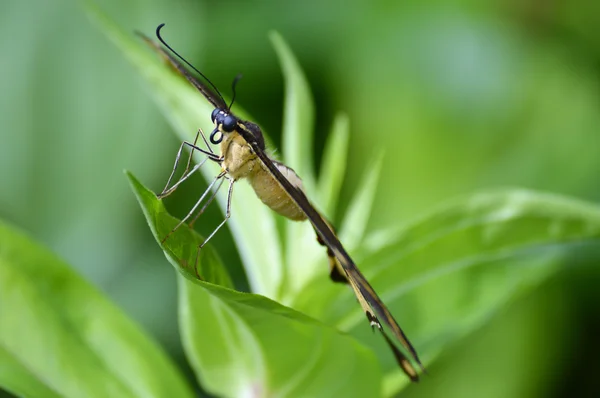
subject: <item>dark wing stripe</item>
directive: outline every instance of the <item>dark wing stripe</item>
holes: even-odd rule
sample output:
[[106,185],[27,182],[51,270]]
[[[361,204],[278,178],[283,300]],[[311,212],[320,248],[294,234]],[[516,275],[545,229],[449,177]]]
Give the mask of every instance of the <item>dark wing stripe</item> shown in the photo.
[[386,343],[393,353],[398,364],[412,381],[417,382],[419,379],[418,373],[407,358],[390,339],[383,329],[382,326],[377,317],[373,312],[371,305],[367,301],[364,291],[358,282],[353,278],[349,276],[348,280],[356,295],[356,297],[364,311],[368,320],[372,327],[376,327],[384,337]]
[[197,89],[201,92],[206,99],[216,108],[223,109],[227,109],[227,106],[221,98],[213,93],[210,89],[201,83],[192,75],[189,72],[183,65],[176,60],[161,46],[140,32],[136,32],[142,39],[156,51],[181,75]]
[[[270,172],[283,189],[287,191],[294,202],[304,211],[325,244],[331,249],[343,268],[365,312],[370,313],[373,318],[377,319],[370,309],[372,305],[377,314],[389,325],[394,335],[415,361],[424,370],[423,366],[415,350],[389,311],[354,263],[332,230],[322,218],[320,214],[310,203],[303,192],[295,188],[281,173],[259,146],[250,131],[246,130],[242,123],[238,123],[238,132],[251,146],[263,164]],[[410,378],[412,372],[407,372],[404,366],[403,367]],[[379,320],[377,322],[380,328]]]
[[349,271],[349,273],[353,274],[355,279],[364,282],[357,285],[364,297],[372,297],[375,299],[369,302],[374,308],[376,313],[381,317],[392,330],[393,333],[404,347],[410,352],[412,356],[422,369],[423,367],[414,348],[387,308],[379,298],[377,294],[357,268],[355,268]]
[[[320,236],[317,230],[315,229],[316,234],[318,243],[326,248],[330,269],[330,278],[333,282],[342,283],[349,283],[346,274],[341,265],[335,256],[333,252],[325,243]],[[329,227],[335,232],[335,230],[329,221],[322,217]]]
[[395,345],[384,331],[381,328],[380,330],[387,344],[392,351],[398,364],[403,370],[408,377],[414,382],[419,382],[419,376],[415,369],[406,357]]

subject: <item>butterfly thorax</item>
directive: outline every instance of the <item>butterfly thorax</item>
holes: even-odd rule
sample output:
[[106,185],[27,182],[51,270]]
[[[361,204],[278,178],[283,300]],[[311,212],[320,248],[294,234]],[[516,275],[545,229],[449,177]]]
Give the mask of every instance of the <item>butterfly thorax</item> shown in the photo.
[[223,158],[222,167],[232,178],[236,180],[246,178],[259,168],[260,168],[259,162],[251,147],[246,142],[239,134],[234,132],[232,133],[223,133],[223,139],[221,142],[221,154]]
[[[282,215],[293,220],[305,220],[306,216],[291,198],[289,194],[282,188],[271,174],[262,164],[250,146],[238,133],[225,133],[222,140],[221,145],[222,156],[224,157],[222,164],[223,169],[235,180],[247,178],[259,199],[273,210]],[[302,183],[300,179],[292,169],[278,162],[274,162],[285,177],[296,187],[302,191]]]

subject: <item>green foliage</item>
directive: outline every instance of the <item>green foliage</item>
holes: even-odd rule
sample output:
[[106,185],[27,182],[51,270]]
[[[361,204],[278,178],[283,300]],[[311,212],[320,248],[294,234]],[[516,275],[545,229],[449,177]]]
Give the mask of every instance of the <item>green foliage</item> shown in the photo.
[[0,223],[0,360],[0,386],[20,396],[35,397],[142,397],[193,396],[182,376],[161,349],[141,330],[95,288],[79,276],[64,262],[20,232],[4,224]]
[[201,275],[203,280],[229,288],[233,286],[226,269],[221,266],[216,254],[210,245],[199,253],[196,249],[204,240],[194,230],[186,227],[177,229],[172,237],[171,233],[179,223],[177,219],[169,215],[164,207],[163,202],[157,199],[156,195],[143,186],[134,176],[127,172],[130,183],[147,220],[153,234],[162,247],[167,258],[182,275],[189,279],[196,280]]
[[[261,396],[370,396],[377,390],[381,376],[373,354],[350,337],[287,307],[259,295],[238,292],[227,288],[229,279],[223,276],[227,272],[217,258],[211,254],[210,244],[201,250],[198,265],[199,281],[191,271],[198,245],[202,240],[195,231],[183,226],[170,236],[162,246],[168,259],[185,278],[180,278],[179,310],[183,341],[187,356],[203,386],[216,395],[233,397],[257,394]],[[167,214],[162,204],[153,193],[141,185],[133,176],[129,175],[131,184],[156,239],[159,243],[176,224],[176,220]]]
[[[573,243],[598,238],[600,223],[599,210],[594,206],[534,192],[512,191],[476,195],[436,210],[402,230],[390,231],[365,239],[366,226],[373,201],[380,161],[376,159],[370,166],[355,202],[350,207],[345,222],[339,231],[358,255],[360,265],[385,300],[415,340],[423,356],[430,360],[446,346],[478,327],[502,306],[521,293],[532,289],[552,274],[565,262]],[[341,329],[350,331],[363,342],[373,346],[373,340],[351,293],[329,282],[325,275],[324,256],[314,241],[313,231],[308,225],[289,223],[283,240],[272,230],[265,251],[265,243],[251,245],[245,249],[251,251],[283,253],[284,262],[268,265],[284,278],[269,288],[277,293],[269,295]],[[279,37],[274,36],[287,84],[286,108],[291,114],[286,117],[283,142],[296,142],[303,138],[311,140],[305,126],[307,116],[301,116],[306,103],[307,83],[292,54]],[[385,366],[386,376],[386,395],[396,392],[406,382],[381,343],[376,349]],[[262,220],[237,218],[240,213],[234,208],[233,219],[244,240],[256,240],[255,222],[275,226],[273,213],[264,214]],[[257,274],[266,274],[265,265],[244,261],[249,280],[258,280]],[[444,289],[446,311],[440,317],[439,304],[430,292]],[[313,158],[298,146],[286,146],[287,151],[298,151],[293,157],[311,163]],[[247,207],[262,204],[236,191],[234,201],[243,201]],[[345,159],[334,151],[327,151],[323,161],[333,171],[335,162],[326,156]],[[315,194],[317,198],[331,197],[330,187],[320,183],[324,190]],[[177,97],[176,89],[162,84],[168,97]],[[164,68],[165,81],[173,75]],[[323,174],[329,180],[334,171]],[[317,180],[309,174],[308,181]]]
[[319,201],[321,204],[323,212],[331,218],[335,216],[334,211],[337,206],[344,175],[344,171],[347,158],[349,135],[349,120],[347,115],[340,114],[335,118],[331,133],[324,147],[324,154],[321,167],[318,190],[321,194]]
[[[551,276],[582,263],[588,265],[598,261],[599,250],[589,250],[600,246],[600,208],[592,204],[552,195],[520,190],[477,194],[436,209],[402,229],[371,236],[364,243],[355,258],[383,299],[413,338],[413,342],[428,361],[460,338],[475,330],[508,303],[521,295],[534,289]],[[320,294],[300,296],[293,306],[321,319],[328,319],[343,330],[348,330],[362,341],[370,336],[362,328],[362,321],[347,292],[341,292],[323,280],[316,278],[310,284]],[[386,373],[385,392],[392,393],[405,381],[397,371],[392,360],[388,357],[383,368]],[[443,301],[439,300],[439,292],[443,292]]]
[[314,191],[313,146],[314,106],[310,89],[298,62],[290,49],[281,36],[275,32],[271,32],[270,39],[279,58],[285,81],[284,116],[282,152],[287,162],[296,166],[296,171],[302,178],[306,189]]
[[[545,387],[564,377],[533,376],[552,350],[543,339],[559,327],[573,329],[565,340],[578,342],[579,325],[552,318],[559,311],[551,305],[531,306],[553,314],[538,318],[522,313],[508,329],[526,330],[515,343],[500,333],[487,345],[459,343],[517,299],[564,270],[583,264],[598,267],[599,206],[559,195],[540,193],[536,189],[591,199],[598,198],[597,126],[599,97],[596,87],[597,13],[565,4],[555,14],[511,4],[510,19],[492,7],[473,2],[437,7],[435,2],[363,5],[340,8],[326,2],[291,3],[280,10],[257,2],[181,11],[187,24],[172,23],[175,11],[171,4],[136,7],[114,2],[126,34],[96,10],[92,17],[134,65],[180,140],[192,140],[198,127],[210,129],[210,105],[185,82],[174,75],[129,31],[136,27],[151,36],[154,25],[165,20],[176,44],[204,48],[216,76],[233,76],[242,63],[261,72],[243,85],[254,97],[237,101],[247,105],[266,104],[276,85],[261,26],[279,29],[301,57],[322,105],[324,91],[337,97],[334,109],[344,109],[351,117],[337,116],[325,148],[318,177],[313,171],[312,142],[321,143],[323,137],[313,137],[314,106],[305,75],[280,35],[271,36],[283,68],[286,85],[282,156],[305,180],[309,196],[330,219],[341,221],[340,235],[359,265],[405,329],[431,372],[417,388],[427,397],[430,391],[463,398],[475,379],[488,392],[496,385],[524,394],[517,384],[540,380]],[[12,33],[26,17],[37,21],[16,40],[5,33],[3,52],[12,56],[0,66],[6,79],[2,94],[11,111],[2,115],[6,125],[0,159],[2,216],[25,226],[110,293],[117,279],[126,292],[137,292],[143,308],[152,307],[169,283],[161,278],[150,294],[141,290],[155,255],[132,236],[141,223],[123,185],[114,184],[123,165],[147,175],[170,172],[165,130],[121,68],[120,55],[103,46],[73,10],[41,3],[30,6],[7,3],[2,26]],[[230,396],[245,391],[295,396],[308,391],[314,396],[349,395],[341,390],[348,385],[358,397],[382,386],[385,397],[397,394],[407,383],[382,342],[371,333],[350,291],[329,281],[324,254],[308,224],[284,224],[256,199],[246,183],[237,183],[230,226],[254,294],[232,291],[230,278],[211,245],[202,251],[197,271],[206,281],[198,281],[191,265],[201,238],[184,225],[162,247],[178,274],[180,328],[186,353],[200,383],[211,392]],[[161,350],[93,288],[56,257],[3,223],[0,227],[0,387],[21,396],[189,396],[193,394]],[[176,222],[152,193],[131,180],[155,237],[164,237]],[[444,382],[454,388],[440,387],[434,361],[440,355],[454,372]],[[502,373],[486,372],[485,359],[512,364]],[[471,191],[504,185],[532,188],[463,195]],[[529,358],[530,370],[507,354],[509,346]],[[464,197],[420,214],[442,199],[458,194]],[[596,300],[590,298],[587,319],[597,312]],[[553,362],[578,374],[575,363]],[[215,174],[208,164],[201,170],[208,180]],[[386,149],[382,159],[377,158],[378,146]],[[570,298],[555,300],[567,307]]]

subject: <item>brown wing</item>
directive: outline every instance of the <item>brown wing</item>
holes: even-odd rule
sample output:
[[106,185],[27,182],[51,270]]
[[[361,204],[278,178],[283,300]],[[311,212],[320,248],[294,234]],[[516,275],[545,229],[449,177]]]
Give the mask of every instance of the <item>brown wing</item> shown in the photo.
[[372,327],[377,327],[383,335],[386,342],[393,352],[399,365],[413,381],[418,381],[419,377],[417,371],[403,353],[398,349],[385,332],[379,320],[378,315],[390,328],[392,333],[404,348],[409,352],[411,357],[420,367],[424,372],[424,368],[414,348],[387,308],[355,264],[331,228],[321,215],[311,204],[303,192],[295,188],[281,173],[260,147],[253,134],[244,126],[243,122],[238,122],[237,132],[247,141],[263,164],[268,169],[275,179],[307,216],[321,241],[327,246],[345,273],[347,279],[367,317]]
[[[343,283],[348,284],[349,282],[346,276],[346,273],[334,254],[330,247],[328,247],[320,236],[317,230],[315,229],[316,234],[318,243],[326,248],[329,262],[330,272],[330,279],[334,282]],[[327,225],[333,232],[337,236],[335,229],[329,221],[322,216]]]

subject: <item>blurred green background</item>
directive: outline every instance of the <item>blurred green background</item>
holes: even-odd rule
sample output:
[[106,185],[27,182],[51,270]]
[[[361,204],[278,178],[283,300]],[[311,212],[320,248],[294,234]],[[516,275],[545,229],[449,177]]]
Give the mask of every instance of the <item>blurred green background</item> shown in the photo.
[[[374,229],[401,224],[446,199],[488,188],[516,186],[564,194],[599,203],[600,199],[600,3],[589,1],[435,1],[326,1],[280,2],[258,1],[98,1],[98,5],[128,31],[140,30],[151,36],[157,24],[165,22],[168,40],[227,93],[232,78],[242,71],[237,100],[279,145],[283,91],[279,66],[266,34],[278,30],[288,42],[308,76],[318,109],[315,151],[319,154],[336,111],[346,111],[351,121],[351,138],[345,197],[354,191],[362,170],[362,159],[385,147],[384,169],[370,226]],[[72,264],[163,343],[185,367],[177,332],[175,275],[151,235],[121,170],[130,169],[155,191],[163,188],[179,144],[138,76],[117,49],[92,25],[76,1],[3,2],[0,8],[0,121],[2,128],[0,152],[0,216],[26,230]],[[432,366],[421,384],[407,388],[401,395],[413,397],[535,397],[600,396],[600,367],[599,272],[588,269],[565,271],[531,295],[518,300],[480,330],[450,349]],[[246,286],[229,232],[222,232],[212,241],[236,274],[237,286]],[[167,205],[176,214],[183,214],[204,186],[198,179],[169,198]],[[198,230],[208,233],[221,216],[215,208]]]

